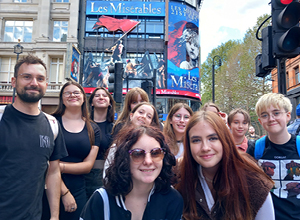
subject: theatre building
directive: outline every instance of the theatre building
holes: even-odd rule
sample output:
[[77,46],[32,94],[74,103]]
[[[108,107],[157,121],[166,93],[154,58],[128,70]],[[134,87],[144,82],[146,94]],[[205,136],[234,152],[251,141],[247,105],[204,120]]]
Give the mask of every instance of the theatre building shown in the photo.
[[[58,92],[66,78],[70,78],[82,84],[88,94],[92,92],[96,86],[108,87],[109,68],[117,62],[123,64],[123,97],[130,88],[141,87],[141,82],[156,81],[156,104],[163,107],[164,113],[168,113],[169,109],[177,102],[186,102],[195,110],[199,109],[201,103],[200,88],[200,50],[199,17],[201,0],[169,1],[152,0],[148,1],[115,1],[45,0],[41,1],[35,0],[0,0],[0,11],[2,15],[0,21],[0,103],[6,104],[10,102],[12,97],[12,89],[10,85],[14,65],[18,56],[31,53],[40,57],[47,64],[49,85],[46,96],[42,101],[42,108],[47,111],[52,110],[58,102]],[[13,49],[18,43],[18,38],[23,49],[22,54],[14,53]]]

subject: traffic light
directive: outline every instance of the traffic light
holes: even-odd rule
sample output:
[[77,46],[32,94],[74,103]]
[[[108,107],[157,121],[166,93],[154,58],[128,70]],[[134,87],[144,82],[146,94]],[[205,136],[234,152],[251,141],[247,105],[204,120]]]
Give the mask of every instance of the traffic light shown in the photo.
[[151,96],[153,85],[152,81],[147,81],[149,80],[145,81],[141,83],[141,87],[148,95],[148,96],[150,100]]
[[120,103],[122,103],[122,99],[123,81],[123,63],[121,62],[117,62],[113,65],[115,66],[110,66],[109,69],[110,76],[109,76],[108,80],[110,84],[108,88],[109,92],[112,93],[113,93],[113,95],[115,102]]
[[270,72],[272,70],[263,69],[262,66],[262,54],[258,54],[255,59],[256,71],[256,76],[259,77],[263,77],[267,76]]
[[160,105],[159,105],[156,110],[157,110],[159,120],[162,122],[163,121],[162,117],[163,119],[163,114],[162,116],[163,112],[163,107]]
[[262,30],[262,50],[261,65],[263,70],[272,70],[275,66],[276,68],[276,59],[274,58],[273,57],[272,32],[272,26],[268,26],[263,29]]
[[300,3],[296,0],[271,0],[272,8],[272,24],[273,46],[273,54],[275,58],[291,58],[296,56],[300,54],[300,29],[299,25],[300,15]]

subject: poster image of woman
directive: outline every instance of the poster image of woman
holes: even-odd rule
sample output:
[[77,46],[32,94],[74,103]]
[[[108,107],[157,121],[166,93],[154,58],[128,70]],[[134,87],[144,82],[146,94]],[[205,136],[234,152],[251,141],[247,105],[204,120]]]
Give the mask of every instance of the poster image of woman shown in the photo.
[[198,26],[193,23],[184,21],[180,21],[174,24],[175,29],[169,33],[169,45],[168,56],[169,60],[182,69],[186,69],[190,70],[199,66],[199,48],[200,44],[198,31]]
[[77,59],[73,58],[73,60],[71,66],[71,75],[72,79],[76,81],[77,82],[78,82],[79,70],[79,63]]

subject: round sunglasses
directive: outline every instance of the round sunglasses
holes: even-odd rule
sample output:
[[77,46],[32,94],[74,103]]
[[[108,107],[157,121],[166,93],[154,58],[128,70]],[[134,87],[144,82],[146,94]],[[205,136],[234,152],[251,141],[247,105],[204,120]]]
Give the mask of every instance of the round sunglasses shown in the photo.
[[163,148],[155,148],[148,152],[142,149],[137,148],[128,151],[130,155],[133,162],[139,163],[144,161],[147,153],[150,153],[152,161],[157,162],[161,161],[164,158],[165,152]]

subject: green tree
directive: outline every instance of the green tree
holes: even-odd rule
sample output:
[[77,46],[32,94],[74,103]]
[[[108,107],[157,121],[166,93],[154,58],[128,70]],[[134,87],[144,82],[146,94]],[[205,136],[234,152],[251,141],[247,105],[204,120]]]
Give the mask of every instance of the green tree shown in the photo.
[[[222,66],[218,67],[218,63],[215,59],[215,102],[223,112],[229,113],[232,109],[240,107],[248,111],[250,114],[252,122],[257,125],[256,128],[260,128],[257,124],[257,117],[255,113],[255,104],[260,96],[266,93],[271,92],[272,88],[271,86],[270,75],[265,78],[256,77],[255,72],[255,58],[261,51],[261,41],[257,40],[256,35],[257,30],[261,23],[270,16],[266,14],[258,18],[256,25],[252,29],[248,29],[242,41],[235,41],[231,40],[223,44],[212,50],[207,59],[201,66],[201,86],[202,104],[212,100],[212,62],[214,56],[219,55],[222,59]],[[263,28],[269,25],[271,21],[269,19],[263,26]],[[258,35],[260,37],[261,29]]]

